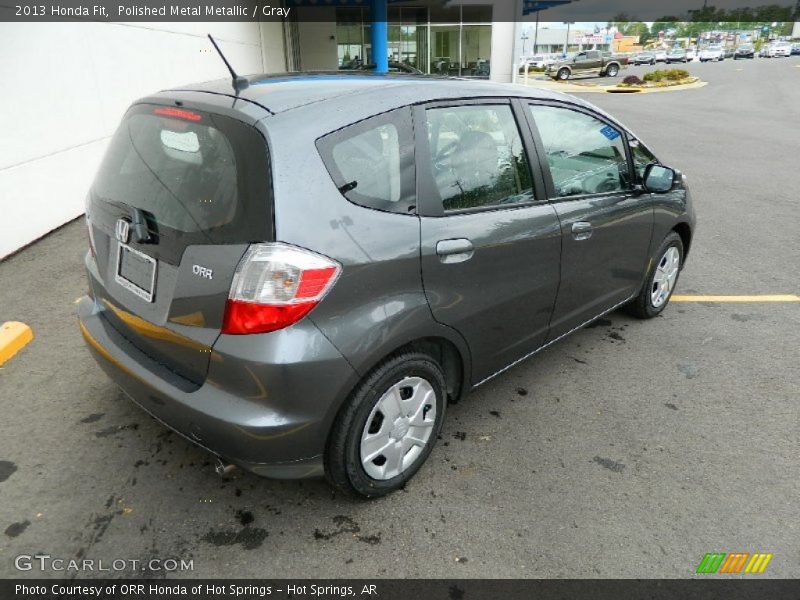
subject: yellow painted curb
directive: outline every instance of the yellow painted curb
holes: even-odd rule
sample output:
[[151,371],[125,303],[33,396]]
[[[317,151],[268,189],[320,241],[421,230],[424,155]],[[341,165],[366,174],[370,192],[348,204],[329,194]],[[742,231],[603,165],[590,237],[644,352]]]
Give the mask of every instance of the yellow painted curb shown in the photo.
[[0,366],[11,358],[25,346],[33,340],[33,333],[30,327],[24,323],[11,321],[3,323],[0,327]]

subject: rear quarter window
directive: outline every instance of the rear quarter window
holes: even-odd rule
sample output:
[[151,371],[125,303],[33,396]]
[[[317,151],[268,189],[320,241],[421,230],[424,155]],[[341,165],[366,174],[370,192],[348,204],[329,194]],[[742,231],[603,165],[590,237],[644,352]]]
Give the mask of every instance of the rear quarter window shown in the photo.
[[329,174],[341,194],[352,203],[369,208],[390,212],[409,214],[415,210],[415,173],[411,116],[411,108],[402,108],[361,121],[331,133],[317,140],[317,148]]

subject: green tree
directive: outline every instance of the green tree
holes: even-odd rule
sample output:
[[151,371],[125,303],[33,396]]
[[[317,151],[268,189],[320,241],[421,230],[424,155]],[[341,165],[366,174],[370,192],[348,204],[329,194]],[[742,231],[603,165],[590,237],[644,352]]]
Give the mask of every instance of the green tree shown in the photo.
[[677,17],[662,17],[662,19],[653,23],[650,29],[651,36],[657,37],[660,32],[675,28],[677,24]]
[[644,45],[653,37],[649,28],[644,22],[636,22],[628,24],[628,25],[623,32],[623,35],[632,36],[638,36],[640,44]]
[[650,29],[644,22],[633,21],[624,13],[620,13],[613,20],[608,23],[608,28],[616,28],[622,35],[629,36],[639,36],[639,44],[645,44],[653,37]]

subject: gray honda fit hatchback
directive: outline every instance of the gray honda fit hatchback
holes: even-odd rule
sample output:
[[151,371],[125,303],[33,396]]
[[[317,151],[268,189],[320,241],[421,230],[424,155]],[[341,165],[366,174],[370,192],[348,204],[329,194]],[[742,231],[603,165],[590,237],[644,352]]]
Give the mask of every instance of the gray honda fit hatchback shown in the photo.
[[252,78],[244,91],[222,81],[158,93],[133,103],[112,140],[87,199],[89,295],[78,304],[80,330],[98,363],[138,406],[215,456],[219,469],[234,464],[268,477],[299,478],[325,474],[336,488],[370,498],[399,489],[423,464],[435,444],[449,403],[599,316],[623,306],[642,319],[658,315],[667,305],[690,247],[695,219],[684,176],[662,164],[632,132],[588,103],[560,94],[510,85],[401,76],[308,74]]

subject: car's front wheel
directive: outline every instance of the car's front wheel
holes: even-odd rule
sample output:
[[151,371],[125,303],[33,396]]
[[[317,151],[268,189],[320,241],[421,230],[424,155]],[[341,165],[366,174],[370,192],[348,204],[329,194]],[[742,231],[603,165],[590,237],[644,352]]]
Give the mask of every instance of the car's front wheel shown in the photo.
[[571,73],[569,69],[565,68],[563,68],[558,71],[557,76],[558,79],[563,81],[569,79]]
[[640,293],[626,308],[633,315],[642,319],[649,319],[657,316],[665,309],[675,289],[683,262],[684,249],[681,237],[674,230],[664,240],[655,255],[647,275],[647,280]]
[[338,415],[332,429],[325,458],[326,476],[335,487],[349,494],[370,498],[382,496],[401,488],[419,469],[432,451],[442,426],[446,403],[445,382],[441,367],[428,355],[416,352],[406,352],[386,360],[362,380]]

